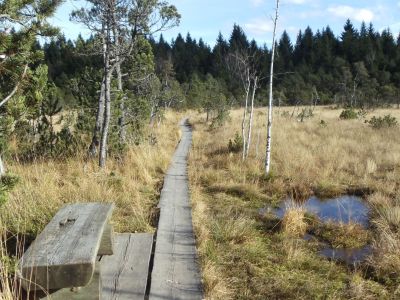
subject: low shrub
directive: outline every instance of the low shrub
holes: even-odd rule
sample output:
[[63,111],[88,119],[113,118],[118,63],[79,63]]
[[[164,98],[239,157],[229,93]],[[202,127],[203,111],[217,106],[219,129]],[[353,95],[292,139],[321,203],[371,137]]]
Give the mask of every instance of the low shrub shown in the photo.
[[390,128],[394,127],[398,125],[398,123],[397,119],[389,114],[390,115],[386,115],[383,117],[377,117],[375,116],[371,118],[371,120],[365,122],[367,123],[373,128],[375,129]]
[[322,120],[320,120],[319,126],[323,128],[326,128],[328,125],[326,121]]
[[7,194],[11,189],[15,187],[19,180],[19,178],[13,175],[7,174],[0,177],[0,206],[6,202],[7,200]]
[[288,111],[284,111],[281,113],[281,117],[286,118],[290,118],[291,116],[290,112]]
[[233,140],[231,139],[229,140],[228,147],[229,152],[238,153],[243,149],[243,138],[237,131]]
[[340,115],[340,119],[343,120],[348,120],[357,119],[359,116],[357,112],[354,109],[350,108],[348,109],[343,110],[341,114]]
[[300,122],[304,122],[304,120],[311,118],[314,116],[313,109],[309,108],[303,108],[301,112],[297,117]]

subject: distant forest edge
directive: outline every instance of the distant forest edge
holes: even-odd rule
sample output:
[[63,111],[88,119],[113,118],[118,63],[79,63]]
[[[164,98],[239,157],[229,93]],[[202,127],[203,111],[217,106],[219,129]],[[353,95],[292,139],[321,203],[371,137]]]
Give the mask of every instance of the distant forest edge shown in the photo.
[[[295,43],[290,40],[288,33],[284,31],[277,44],[274,98],[276,105],[307,105],[312,104],[360,107],[366,108],[391,105],[400,105],[400,35],[396,38],[388,28],[379,33],[372,25],[363,23],[358,30],[348,19],[340,36],[336,36],[329,26],[315,32],[309,27],[298,33]],[[169,43],[161,35],[158,41],[151,37],[141,43],[142,48],[137,51],[137,63],[133,66],[139,74],[149,74],[151,70],[159,79],[161,87],[167,88],[168,92],[163,95],[166,105],[178,108],[205,108],[207,101],[216,102],[223,102],[232,106],[239,105],[243,100],[243,84],[237,77],[232,75],[230,55],[237,54],[248,59],[248,63],[261,80],[256,98],[256,105],[261,106],[267,104],[268,80],[268,73],[271,57],[270,49],[265,45],[259,46],[254,39],[250,41],[239,25],[235,25],[228,41],[220,33],[213,49],[201,40],[193,39],[189,33],[185,38],[180,34]],[[44,50],[49,79],[58,89],[59,97],[66,106],[77,107],[97,101],[102,69],[102,57],[89,54],[98,42],[96,37],[92,36],[86,40],[79,36],[75,41],[67,40],[64,36],[60,36],[39,47]],[[142,84],[132,84],[134,94],[140,93]],[[132,69],[129,65],[124,65],[125,69]]]

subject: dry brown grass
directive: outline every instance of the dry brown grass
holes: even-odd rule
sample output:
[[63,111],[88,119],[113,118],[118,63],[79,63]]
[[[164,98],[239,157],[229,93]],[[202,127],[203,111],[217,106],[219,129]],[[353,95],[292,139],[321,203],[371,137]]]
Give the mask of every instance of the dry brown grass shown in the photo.
[[[341,111],[325,107],[318,107],[314,117],[303,122],[284,117],[280,114],[293,108],[276,109],[274,115],[272,155],[272,176],[264,176],[266,109],[256,109],[250,158],[243,164],[240,153],[228,153],[228,141],[241,131],[242,110],[231,111],[231,121],[219,129],[211,130],[204,122],[204,116],[193,115],[191,119],[195,126],[194,139],[194,149],[191,154],[190,177],[195,216],[194,220],[202,264],[207,297],[211,299],[224,299],[253,297],[258,299],[275,298],[294,298],[301,299],[324,298],[357,298],[376,299],[381,291],[383,298],[387,298],[387,293],[381,284],[361,278],[349,286],[354,274],[334,263],[327,263],[317,257],[301,241],[265,228],[265,223],[252,223],[257,217],[257,209],[268,204],[272,206],[288,196],[301,200],[313,193],[327,197],[350,193],[360,194],[374,192],[375,198],[369,201],[381,204],[389,203],[393,208],[393,198],[399,193],[400,171],[400,139],[399,128],[375,130],[360,120],[343,121],[339,119]],[[246,239],[220,239],[221,246],[217,244],[214,230],[228,226],[239,227],[232,232],[244,232],[242,225],[252,226],[252,232],[245,233]],[[289,231],[304,232],[302,213],[296,212],[285,220]],[[357,226],[342,226],[339,234],[345,235],[350,232],[357,236],[362,232],[363,242],[370,239],[369,234]],[[391,114],[400,119],[400,109],[380,109],[368,113],[367,118]],[[357,296],[351,293],[352,287],[361,291]],[[249,191],[262,197],[248,197]],[[377,237],[384,237],[383,231],[376,231]],[[388,283],[387,288],[393,292],[394,286]],[[399,266],[390,265],[391,272]],[[391,233],[390,238],[400,240]],[[321,119],[327,124],[321,127]],[[216,277],[216,272],[222,275]]]
[[169,164],[170,159],[179,137],[179,129],[178,124],[180,115],[170,113],[163,124],[155,130],[158,138],[158,144],[153,146],[146,143],[129,149],[122,161],[109,159],[105,170],[99,170],[96,160],[87,162],[83,157],[72,158],[64,161],[39,161],[28,164],[22,164],[15,162],[9,164],[10,172],[20,177],[21,181],[14,190],[10,193],[9,200],[0,210],[0,217],[7,229],[13,232],[34,234],[41,230],[60,207],[68,203],[97,201],[104,202],[115,202],[116,208],[113,219],[117,231],[124,232],[153,232],[153,209],[157,201],[158,193],[162,183],[163,175]]
[[359,224],[354,222],[346,223],[338,222],[340,223],[329,221],[331,222],[322,222],[318,221],[311,229],[312,234],[317,237],[321,240],[328,243],[331,247],[336,248],[346,248],[350,249],[359,248],[366,246],[371,240],[371,235],[369,231]]
[[96,161],[85,161],[83,155],[63,161],[49,160],[23,164],[16,162],[8,162],[9,171],[20,177],[20,183],[10,192],[8,202],[0,208],[0,299],[5,300],[17,299],[20,292],[14,273],[10,259],[16,261],[23,251],[23,247],[16,249],[10,248],[10,241],[6,245],[5,241],[17,234],[23,238],[27,236],[31,239],[43,228],[60,208],[68,203],[97,201],[104,202],[114,202],[116,206],[112,219],[114,225],[117,232],[151,232],[155,231],[154,224],[157,211],[156,207],[163,178],[180,135],[178,124],[183,115],[176,113],[168,113],[165,120],[155,131],[158,142],[155,146],[147,143],[130,148],[122,160],[108,159],[106,170],[99,170]]
[[307,230],[307,224],[305,221],[305,215],[306,211],[304,207],[297,204],[293,203],[286,208],[285,214],[282,220],[282,228],[284,233],[290,236],[299,237],[303,237]]
[[374,252],[374,256],[370,259],[370,263],[374,268],[376,275],[389,284],[396,286],[398,286],[396,295],[400,297],[400,212],[400,203],[399,198],[390,198],[381,194],[377,193],[368,198],[374,209],[374,214],[372,220],[375,230],[375,237],[372,244]]

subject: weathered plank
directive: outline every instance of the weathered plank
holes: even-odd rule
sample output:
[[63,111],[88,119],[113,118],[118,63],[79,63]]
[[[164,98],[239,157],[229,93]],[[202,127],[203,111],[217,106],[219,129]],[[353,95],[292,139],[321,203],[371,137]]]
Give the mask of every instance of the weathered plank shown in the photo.
[[197,260],[197,254],[192,223],[192,214],[189,194],[187,168],[187,158],[192,139],[192,135],[190,127],[184,121],[181,125],[183,135],[175,153],[170,167],[166,175],[159,205],[160,209],[160,216],[157,233],[153,270],[151,276],[151,286],[149,298],[152,300],[159,299],[203,299],[203,291],[200,272]]
[[60,210],[24,254],[20,262],[20,271],[23,278],[23,287],[27,290],[38,290],[42,289],[46,290],[85,286],[89,283],[94,273],[96,259],[100,246],[103,234],[111,216],[114,205],[102,203],[71,204]]
[[102,295],[102,300],[128,300],[144,299],[146,290],[150,260],[153,242],[153,234],[117,234],[115,237],[115,242],[114,255],[103,257],[101,261],[102,272],[101,274],[103,286]]
[[104,230],[101,241],[100,246],[98,253],[99,256],[106,255],[113,255],[114,243],[114,233],[113,226],[110,224],[106,224]]
[[78,288],[68,288],[62,289],[50,294],[50,295],[39,300],[101,300],[101,294],[102,288],[100,272],[100,264],[98,261],[96,264],[95,271],[92,278],[90,282],[87,286]]

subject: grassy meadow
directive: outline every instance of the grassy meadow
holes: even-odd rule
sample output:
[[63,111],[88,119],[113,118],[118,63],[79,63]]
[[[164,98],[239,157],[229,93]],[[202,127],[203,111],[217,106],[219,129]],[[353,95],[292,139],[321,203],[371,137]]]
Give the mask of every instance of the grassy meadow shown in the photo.
[[[230,120],[224,126],[213,130],[204,122],[205,116],[191,116],[194,129],[194,145],[190,158],[190,179],[196,232],[207,298],[212,299],[394,299],[400,297],[400,143],[399,128],[374,129],[362,120],[339,120],[341,110],[322,107],[316,109],[313,117],[302,122],[290,117],[293,108],[276,108],[274,115],[272,149],[272,175],[264,176],[266,109],[256,109],[250,157],[242,163],[241,153],[229,152],[228,144],[241,130],[242,110],[232,111]],[[364,264],[354,267],[328,260],[317,255],[319,247],[317,242],[303,240],[302,236],[315,223],[301,205],[290,207],[281,222],[271,215],[261,215],[258,210],[268,205],[273,207],[288,196],[300,201],[312,195],[327,198],[346,194],[362,196],[371,208],[370,225],[367,230],[360,229],[356,224],[317,224],[316,229],[334,245],[356,246],[367,242],[372,245],[373,252]],[[368,111],[366,118],[390,114],[400,120],[400,110],[393,109]]]
[[[145,143],[129,150],[122,160],[109,159],[107,169],[100,172],[95,161],[86,161],[83,154],[66,160],[51,160],[22,163],[7,160],[8,169],[20,178],[20,182],[10,193],[8,202],[0,208],[0,264],[0,284],[3,290],[0,300],[16,299],[21,292],[13,279],[15,260],[12,255],[21,253],[24,239],[30,241],[42,230],[59,208],[68,203],[87,201],[110,201],[116,204],[113,220],[117,232],[154,232],[157,213],[156,207],[163,178],[179,138],[178,121],[185,115],[189,116],[193,127],[193,148],[190,154],[189,169],[194,224],[207,299],[394,299],[400,297],[400,144],[399,128],[373,129],[362,120],[339,120],[340,110],[319,106],[314,113],[314,117],[301,122],[289,117],[293,108],[276,108],[274,118],[272,156],[272,175],[264,176],[266,108],[255,110],[253,132],[249,158],[243,163],[240,152],[229,151],[228,143],[241,131],[242,110],[233,110],[228,121],[221,127],[212,130],[205,122],[205,116],[196,112],[168,113],[164,122],[155,129],[158,142],[155,146]],[[260,214],[260,208],[277,205],[288,196],[300,201],[314,195],[325,199],[345,194],[361,195],[371,208],[370,227],[364,230],[355,224],[323,224],[308,214],[301,204],[289,208],[281,221],[271,214]],[[353,267],[323,258],[318,253],[320,246],[317,241],[305,241],[301,235],[311,230],[334,246],[356,247],[369,242],[374,251],[363,265]],[[400,110],[393,109],[369,111],[365,119],[390,114],[400,119]]]
[[154,232],[158,213],[156,208],[164,174],[169,164],[180,135],[178,124],[183,114],[169,112],[159,127],[155,126],[154,133],[158,141],[156,145],[145,143],[130,149],[122,160],[109,159],[106,170],[99,170],[97,160],[87,161],[84,154],[78,154],[77,157],[64,160],[51,160],[37,161],[30,163],[21,163],[14,161],[7,161],[8,170],[19,177],[19,184],[10,192],[7,203],[0,207],[0,266],[0,286],[4,292],[0,296],[1,300],[17,299],[21,291],[12,275],[14,272],[15,258],[23,253],[23,247],[28,244],[46,225],[60,208],[68,203],[81,202],[114,202],[116,206],[112,219],[116,232]]

